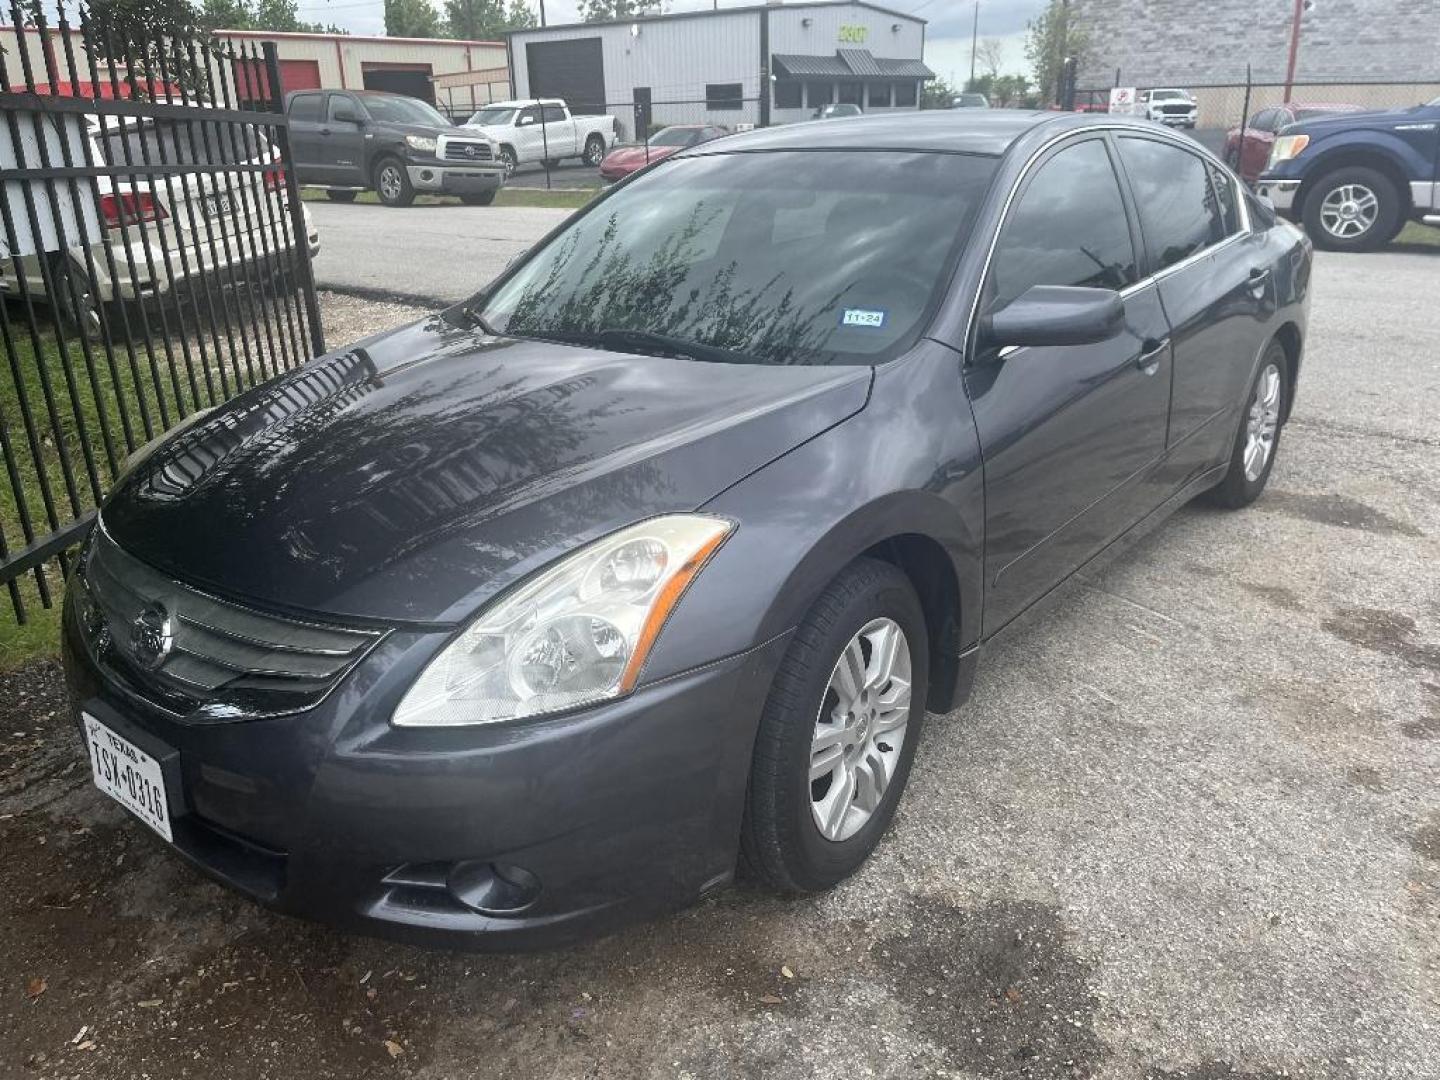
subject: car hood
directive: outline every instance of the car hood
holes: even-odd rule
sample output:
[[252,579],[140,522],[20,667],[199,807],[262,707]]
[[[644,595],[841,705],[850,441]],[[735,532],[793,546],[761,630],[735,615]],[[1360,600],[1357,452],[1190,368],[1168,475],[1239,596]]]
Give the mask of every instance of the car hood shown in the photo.
[[736,481],[864,407],[872,378],[868,367],[717,365],[490,336],[454,326],[438,315],[324,358],[247,392],[170,439],[123,477],[100,511],[103,527],[127,552],[180,580],[242,602],[284,610],[408,623],[444,624],[461,619],[505,586],[571,549],[649,515],[696,509]]
[[[1417,110],[1413,107],[1398,109],[1340,112],[1302,120],[1285,126],[1281,131],[1286,134],[1299,134],[1321,135],[1341,130],[1372,127],[1415,120]],[[1427,115],[1422,120],[1430,120],[1435,118]]]
[[647,156],[645,146],[627,146],[615,149],[608,154],[602,163],[602,167],[607,166],[638,167],[672,155],[680,147],[651,147]]
[[376,129],[383,129],[386,133],[403,136],[414,135],[431,138],[435,138],[442,134],[453,135],[460,129],[450,125],[442,126],[386,121],[374,121],[371,126]]

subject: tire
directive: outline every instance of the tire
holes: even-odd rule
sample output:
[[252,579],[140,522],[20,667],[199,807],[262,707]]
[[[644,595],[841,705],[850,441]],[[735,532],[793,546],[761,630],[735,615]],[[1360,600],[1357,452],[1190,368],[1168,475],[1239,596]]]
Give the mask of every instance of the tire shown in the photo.
[[[1277,341],[1271,341],[1262,356],[1257,373],[1249,385],[1227,471],[1221,482],[1207,493],[1208,501],[1226,509],[1240,509],[1253,503],[1265,488],[1279,449],[1289,388],[1288,362],[1284,347]],[[1253,439],[1261,436],[1269,430],[1269,442],[1258,470],[1249,459]]]
[[358,191],[342,189],[327,189],[326,194],[328,199],[333,202],[340,203],[353,203],[358,195]]
[[515,150],[509,146],[501,146],[499,151],[501,160],[504,166],[505,172],[505,176],[507,180],[514,174],[518,166],[518,159]]
[[406,207],[413,203],[416,193],[410,182],[405,168],[399,160],[393,157],[385,157],[376,163],[373,176],[373,185],[382,204],[391,207]]
[[494,190],[482,193],[461,194],[460,198],[463,204],[473,206],[488,206],[494,203],[497,192]]
[[86,269],[62,255],[54,257],[52,279],[57,287],[53,302],[56,314],[71,334],[92,342],[100,341],[104,334],[103,328],[104,322],[103,304],[92,292]]
[[1335,251],[1370,251],[1383,246],[1392,236],[1401,213],[1400,195],[1392,181],[1381,172],[1362,166],[1340,168],[1323,176],[1311,186],[1305,197],[1301,215],[1307,232],[1319,248]]
[[[825,589],[799,625],[778,670],[760,720],[753,755],[741,840],[741,856],[746,869],[781,893],[802,894],[829,889],[856,871],[867,859],[887,829],[906,784],[925,715],[923,690],[928,684],[928,641],[922,609],[908,578],[891,564],[867,558],[850,563]],[[900,706],[894,681],[876,683],[879,691],[889,686],[891,692],[867,699],[880,715],[862,707],[846,714],[860,719],[836,724],[844,704],[831,683],[843,675],[839,662],[857,641],[870,675],[876,675],[879,637],[863,638],[863,632],[888,633],[887,625],[904,634],[892,674],[902,677],[901,656],[909,661],[908,706]],[[831,729],[832,743],[821,751],[838,757],[836,770],[812,779],[812,752],[822,727]],[[865,781],[879,768],[890,769],[880,797],[873,799],[874,783]],[[839,823],[828,838],[816,818],[819,814]],[[883,697],[896,707],[886,716]],[[867,791],[874,805],[862,805]]]
[[593,134],[587,138],[584,146],[583,157],[584,164],[591,167],[597,167],[605,156],[605,143],[603,137],[597,134]]

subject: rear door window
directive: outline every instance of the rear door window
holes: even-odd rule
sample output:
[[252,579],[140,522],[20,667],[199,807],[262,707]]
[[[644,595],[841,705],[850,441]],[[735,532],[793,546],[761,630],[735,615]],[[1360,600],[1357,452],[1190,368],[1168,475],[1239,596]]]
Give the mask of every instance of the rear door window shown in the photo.
[[1128,219],[1111,159],[1102,140],[1090,139],[1062,149],[1042,164],[1026,187],[1003,229],[993,262],[991,310],[998,310],[1035,285],[1081,286],[1121,289],[1138,280],[1138,268]]
[[1178,147],[1150,139],[1126,136],[1116,141],[1134,193],[1153,273],[1157,272],[1192,256],[1227,236],[1225,221],[1214,186],[1210,183],[1208,165],[1201,157]]

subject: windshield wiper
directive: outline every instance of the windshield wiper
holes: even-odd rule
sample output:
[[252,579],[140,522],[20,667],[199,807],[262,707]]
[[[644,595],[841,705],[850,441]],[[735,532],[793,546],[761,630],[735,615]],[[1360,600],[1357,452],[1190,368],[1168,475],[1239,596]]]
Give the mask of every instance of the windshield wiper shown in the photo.
[[674,358],[686,358],[706,362],[752,364],[760,363],[756,358],[744,352],[706,344],[646,330],[607,327],[594,336],[602,346],[627,350],[651,353]]

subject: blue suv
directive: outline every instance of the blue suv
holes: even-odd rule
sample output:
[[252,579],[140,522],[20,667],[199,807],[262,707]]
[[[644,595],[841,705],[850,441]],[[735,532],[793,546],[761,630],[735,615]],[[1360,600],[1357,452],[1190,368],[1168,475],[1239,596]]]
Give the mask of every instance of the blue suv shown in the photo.
[[1258,178],[1257,189],[1282,213],[1303,225],[1318,247],[1332,250],[1359,251],[1376,249],[1393,240],[1409,219],[1440,227],[1440,103],[1440,98],[1412,109],[1331,115],[1288,125],[1277,136],[1266,171]]

